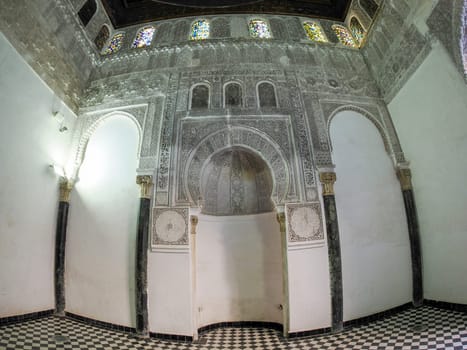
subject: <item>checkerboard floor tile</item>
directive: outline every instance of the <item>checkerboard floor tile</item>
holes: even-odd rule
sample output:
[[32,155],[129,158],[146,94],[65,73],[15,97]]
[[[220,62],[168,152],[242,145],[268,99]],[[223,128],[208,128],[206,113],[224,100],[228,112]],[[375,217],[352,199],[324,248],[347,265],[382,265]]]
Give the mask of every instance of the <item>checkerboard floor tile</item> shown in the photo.
[[202,350],[277,350],[281,349],[302,350],[324,349],[341,350],[355,349],[370,350],[396,350],[414,349],[418,350],[439,349],[460,350],[467,349],[467,314],[424,306],[418,309],[408,310],[394,316],[366,325],[351,328],[337,334],[294,339],[284,339],[279,332],[270,329],[252,328],[225,328],[214,330],[203,335],[198,343],[187,343],[153,339],[139,339],[133,335],[99,328],[68,319],[51,317],[0,327],[0,350],[15,350],[19,349],[32,350],[52,349],[123,350],[137,349],[142,350],[189,350],[193,349]]

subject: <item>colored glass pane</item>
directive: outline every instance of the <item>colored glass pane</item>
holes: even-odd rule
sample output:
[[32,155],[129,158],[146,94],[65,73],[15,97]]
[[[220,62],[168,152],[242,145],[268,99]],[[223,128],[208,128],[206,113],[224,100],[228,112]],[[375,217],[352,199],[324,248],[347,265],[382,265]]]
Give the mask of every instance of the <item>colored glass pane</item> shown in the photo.
[[354,17],[352,17],[350,23],[350,29],[358,45],[361,45],[365,37],[365,31],[358,20]]
[[310,40],[320,42],[328,42],[319,24],[315,22],[305,22],[304,21],[303,26],[307,35]]
[[101,29],[96,37],[94,41],[98,50],[102,50],[106,42],[108,41],[110,33],[108,27],[105,25],[101,27]]
[[105,55],[113,54],[114,53],[121,49],[123,42],[124,37],[124,33],[118,33],[113,36],[108,45],[105,49],[103,53]]
[[206,20],[198,20],[193,23],[192,26],[191,36],[191,40],[203,40],[208,38],[210,33],[210,26],[208,21]]
[[249,24],[249,31],[251,36],[255,38],[271,38],[272,36],[268,26],[266,22],[262,20],[251,20]]
[[342,44],[347,46],[356,48],[357,46],[354,39],[352,35],[347,28],[344,27],[339,25],[333,25],[332,28],[339,40]]
[[140,48],[145,47],[151,45],[155,29],[154,27],[150,26],[151,27],[146,27],[142,29],[138,32],[134,41],[132,45],[132,48]]

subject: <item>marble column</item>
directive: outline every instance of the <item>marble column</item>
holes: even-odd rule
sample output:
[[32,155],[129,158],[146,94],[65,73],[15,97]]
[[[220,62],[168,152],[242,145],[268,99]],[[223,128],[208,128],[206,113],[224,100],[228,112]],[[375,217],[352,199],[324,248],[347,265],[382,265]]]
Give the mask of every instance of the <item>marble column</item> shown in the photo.
[[283,301],[282,305],[283,317],[283,333],[284,337],[288,337],[289,333],[290,325],[289,302],[289,297],[288,274],[288,257],[287,244],[286,221],[286,216],[284,212],[278,212],[277,215],[277,222],[278,220],[281,236],[282,265],[282,269],[283,273],[282,275],[283,285]]
[[340,244],[338,222],[334,190],[333,186],[336,180],[336,174],[333,172],[320,172],[320,180],[322,184],[322,191],[327,235],[328,251],[330,274],[330,281],[332,322],[331,327],[334,332],[343,330],[343,299],[342,276],[342,269]]
[[138,220],[136,244],[136,269],[135,273],[136,291],[136,330],[138,335],[145,337],[149,336],[148,317],[147,277],[148,242],[149,236],[150,208],[150,202],[152,182],[152,176],[145,175],[143,176],[137,176],[136,183],[141,186],[140,203],[140,207]]
[[66,237],[68,217],[69,207],[69,200],[71,191],[73,187],[73,183],[65,178],[61,178],[59,186],[60,194],[56,227],[55,248],[54,276],[55,300],[55,314],[61,316],[65,316],[65,253]]
[[399,168],[397,171],[397,175],[399,179],[403,196],[407,220],[411,253],[412,267],[413,295],[413,305],[417,307],[423,305],[423,290],[422,267],[421,246],[418,220],[411,178],[411,171],[407,168]]

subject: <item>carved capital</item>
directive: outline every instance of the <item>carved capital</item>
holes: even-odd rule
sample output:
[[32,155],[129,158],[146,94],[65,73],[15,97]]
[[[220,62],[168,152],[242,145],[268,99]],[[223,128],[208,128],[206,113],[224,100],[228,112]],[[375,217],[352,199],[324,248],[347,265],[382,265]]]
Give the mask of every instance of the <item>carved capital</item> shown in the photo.
[[141,186],[141,192],[140,197],[142,198],[146,198],[150,199],[151,197],[151,188],[153,184],[152,181],[152,176],[148,175],[138,175],[136,179],[136,183]]
[[286,218],[285,213],[281,212],[282,213],[277,213],[277,217],[276,215],[277,220],[280,225],[280,229],[281,233],[285,233],[286,229]]
[[70,195],[73,188],[73,182],[66,179],[62,179],[64,180],[60,181],[59,188],[59,201],[62,202],[69,202],[70,198]]
[[333,186],[336,180],[336,174],[333,172],[323,172],[319,175],[322,186],[322,194],[323,196],[327,196],[334,195],[334,188]]
[[397,176],[400,182],[401,188],[403,191],[408,190],[412,190],[411,171],[409,168],[398,168],[397,171]]
[[192,215],[190,216],[191,230],[191,234],[194,235],[196,234],[196,229],[198,222],[198,216],[194,215]]

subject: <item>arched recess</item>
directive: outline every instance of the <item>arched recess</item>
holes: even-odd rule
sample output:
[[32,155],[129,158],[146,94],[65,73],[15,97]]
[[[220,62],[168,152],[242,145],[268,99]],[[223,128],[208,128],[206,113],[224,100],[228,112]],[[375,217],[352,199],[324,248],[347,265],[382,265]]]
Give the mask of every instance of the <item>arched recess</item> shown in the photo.
[[266,163],[259,154],[243,147],[231,147],[214,153],[210,158],[208,163],[204,165],[201,174],[201,191],[204,202],[201,212],[208,215],[247,215],[274,211],[274,205],[271,199],[273,181],[271,171]]
[[275,85],[269,81],[261,81],[257,83],[256,88],[258,103],[258,108],[267,107],[277,108],[277,103],[278,99]]
[[117,116],[125,117],[130,119],[135,125],[137,129],[138,133],[138,145],[136,155],[137,158],[139,158],[142,142],[142,126],[136,118],[136,117],[131,114],[127,112],[121,111],[114,111],[100,117],[96,120],[84,131],[80,137],[80,139],[76,153],[72,171],[72,178],[75,179],[78,175],[80,167],[83,162],[86,151],[89,141],[91,137],[98,128],[110,118]]
[[391,157],[393,156],[393,149],[391,140],[381,123],[377,119],[376,117],[366,110],[360,107],[353,105],[344,105],[340,106],[333,111],[332,112],[327,119],[327,132],[329,143],[329,148],[332,153],[333,147],[331,136],[330,129],[332,119],[338,114],[347,111],[352,111],[368,119],[375,126],[379,133],[383,142],[386,153]]
[[284,323],[282,310],[277,306],[285,303],[283,292],[283,261],[281,249],[281,236],[273,204],[271,198],[273,180],[270,168],[258,152],[244,146],[235,145],[223,148],[213,154],[204,162],[201,179],[206,195],[206,199],[202,208],[197,227],[195,251],[196,261],[196,313],[197,327],[224,322],[260,321],[280,324]]
[[136,233],[139,203],[139,189],[135,181],[138,161],[137,157],[140,140],[140,130],[136,123],[126,115],[113,113],[96,121],[84,136],[83,141],[79,178],[74,187],[70,202],[71,207],[68,226],[66,253],[66,311],[93,319],[130,327],[135,327],[135,282],[134,278]]
[[273,181],[272,198],[275,204],[282,204],[287,196],[289,188],[291,175],[291,170],[287,161],[281,150],[279,145],[265,134],[246,127],[236,126],[219,130],[209,135],[199,142],[192,150],[189,156],[183,171],[183,182],[184,188],[191,204],[196,206],[202,198],[201,193],[201,176],[202,170],[215,153],[210,145],[216,145],[217,150],[221,150],[236,147],[242,147],[260,155],[272,172]]
[[209,108],[210,106],[210,101],[211,89],[209,83],[198,83],[193,85],[190,90],[190,97],[189,95],[190,103],[190,109],[194,109]]
[[340,234],[342,265],[344,322],[380,312],[410,302],[412,298],[412,285],[410,247],[407,224],[400,185],[396,176],[392,161],[386,152],[380,131],[368,117],[354,111],[340,111],[334,115],[330,124],[330,135],[333,145],[332,157],[337,177],[335,188],[336,203]]
[[230,81],[224,84],[223,91],[224,108],[235,107],[239,108],[243,107],[243,88],[241,83],[237,81]]

